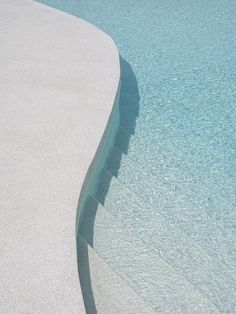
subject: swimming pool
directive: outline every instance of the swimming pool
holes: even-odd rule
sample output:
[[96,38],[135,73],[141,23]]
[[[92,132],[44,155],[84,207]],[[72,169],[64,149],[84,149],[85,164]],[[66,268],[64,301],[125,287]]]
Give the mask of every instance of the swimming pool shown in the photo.
[[[236,2],[228,0],[189,1],[183,0],[151,0],[147,2],[130,0],[99,1],[83,0],[48,0],[43,2],[88,20],[108,33],[117,43],[121,56],[121,127],[107,166],[102,176],[98,191],[89,204],[81,230],[81,236],[90,245],[106,265],[106,269],[111,269],[123,282],[115,290],[117,296],[122,289],[136,293],[128,301],[132,302],[140,297],[145,302],[139,312],[178,313],[236,313],[236,104]],[[102,287],[95,289],[91,281],[93,295],[86,303],[92,303],[104,313],[109,313],[107,305],[112,299],[103,302]],[[109,284],[109,280],[104,275],[104,285]],[[117,305],[115,313],[122,313]]]

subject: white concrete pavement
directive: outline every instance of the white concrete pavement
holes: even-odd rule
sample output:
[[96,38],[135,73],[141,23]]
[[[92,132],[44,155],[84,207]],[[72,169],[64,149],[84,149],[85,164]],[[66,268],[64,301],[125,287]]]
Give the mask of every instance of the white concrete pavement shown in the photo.
[[63,313],[84,313],[84,309],[77,269],[75,222],[78,199],[86,173],[95,154],[113,107],[119,82],[119,58],[116,46],[108,36],[93,26],[77,18],[30,0],[0,0],[0,194],[0,314]]

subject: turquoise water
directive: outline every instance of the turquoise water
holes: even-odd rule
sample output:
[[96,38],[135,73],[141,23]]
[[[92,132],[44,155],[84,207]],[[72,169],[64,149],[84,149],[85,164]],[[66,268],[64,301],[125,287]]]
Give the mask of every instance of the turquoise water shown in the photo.
[[[103,29],[115,40],[121,55],[121,127],[107,167],[104,171],[97,194],[93,196],[97,205],[88,204],[88,215],[85,219],[90,227],[89,231],[84,221],[81,235],[103,259],[146,303],[151,308],[145,312],[155,311],[159,313],[236,313],[236,35],[236,2],[229,0],[171,0],[152,0],[148,1],[130,0],[103,0],[99,1],[83,0],[48,0],[43,2],[83,18]],[[103,313],[109,313],[104,304],[100,307]],[[94,297],[94,309],[101,302]],[[132,309],[126,313],[135,313]]]

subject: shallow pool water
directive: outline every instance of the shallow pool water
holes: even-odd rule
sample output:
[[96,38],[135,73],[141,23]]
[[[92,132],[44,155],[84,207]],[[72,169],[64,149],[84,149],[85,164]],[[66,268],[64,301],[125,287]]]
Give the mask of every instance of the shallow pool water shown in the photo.
[[[93,198],[103,206],[90,206],[88,221],[93,215],[92,241],[84,222],[81,235],[95,250],[99,255],[151,308],[145,312],[156,311],[160,313],[236,313],[236,36],[236,2],[229,0],[151,0],[147,1],[133,0],[104,0],[98,1],[86,0],[44,0],[42,2],[76,15],[98,26],[114,39],[121,55],[121,127],[107,167],[104,171],[97,194]],[[106,221],[109,228],[104,231]],[[104,314],[109,312],[101,307]]]

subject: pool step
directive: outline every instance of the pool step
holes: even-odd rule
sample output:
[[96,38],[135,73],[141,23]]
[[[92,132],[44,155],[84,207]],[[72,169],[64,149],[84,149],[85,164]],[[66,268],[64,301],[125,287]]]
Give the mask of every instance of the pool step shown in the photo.
[[[216,223],[221,224],[223,228],[235,232],[236,218],[236,213],[235,209],[236,203],[235,191],[236,187],[231,178],[225,176],[219,166],[215,171],[216,175],[209,175],[209,167],[206,168],[204,172],[199,172],[203,164],[196,163],[194,152],[190,157],[194,159],[191,163],[187,162],[184,154],[180,156],[177,152],[182,151],[167,142],[164,144],[170,147],[170,151],[164,153],[165,149],[162,149],[163,145],[163,141],[159,137],[158,132],[156,137],[150,136],[147,132],[152,132],[152,128],[146,130],[146,134],[139,134],[140,130],[136,127],[134,136],[122,126],[117,136],[115,146],[124,153],[129,155],[129,158],[133,160],[143,171],[147,172],[154,177],[158,179],[161,185],[166,185],[180,195],[182,199],[192,204],[192,208],[197,206],[201,212],[202,211],[210,216]],[[150,143],[146,138],[154,138],[154,142]],[[211,185],[214,185],[214,193],[212,193]],[[228,186],[228,190],[225,189],[226,181]],[[233,176],[233,169],[231,170]]]
[[139,295],[112,269],[108,265],[86,241],[80,236],[78,236],[79,260],[79,269],[81,285],[82,286],[86,309],[86,314],[94,314],[98,313],[105,314],[115,314],[113,313],[121,314],[125,313],[130,314],[138,313],[143,314],[153,314],[155,313],[150,306],[149,307]]
[[[185,155],[178,156],[177,152],[182,152],[179,148],[175,148],[174,145],[168,145],[168,140],[165,141],[165,145],[169,146],[170,151],[164,153],[163,146],[163,142],[160,134],[157,132],[155,137],[148,134],[147,132],[153,133],[151,126],[147,131],[145,128],[145,133],[142,133],[138,127],[136,127],[134,137],[123,125],[119,131],[115,146],[117,146],[123,153],[127,153],[129,150],[129,157],[141,165],[145,165],[146,169],[147,169],[156,176],[160,176],[164,173],[167,181],[169,179],[178,183],[178,178],[182,183],[193,184],[199,182],[198,178],[199,170],[198,168],[199,164],[195,167],[194,161],[190,164],[190,168],[187,168],[188,164],[186,164]],[[230,211],[232,210],[232,205],[230,208],[229,198],[232,202],[236,203],[235,193],[226,190],[224,191],[221,190],[222,186],[220,184],[218,187],[219,192],[216,196],[216,202],[220,201],[223,206]],[[209,194],[210,194],[209,186],[206,186],[204,181],[202,180],[200,188],[200,191],[204,191]],[[209,179],[208,167],[205,172],[200,174],[204,176],[208,181]],[[223,175],[222,178],[216,178],[224,184],[226,179]],[[124,142],[129,137],[128,149]],[[172,175],[174,171],[174,176],[168,179],[168,175]],[[191,156],[194,158],[196,157],[193,152]],[[153,138],[153,142],[150,142],[149,138]],[[162,167],[157,167],[158,164]],[[122,150],[124,146],[126,149]],[[197,198],[197,199],[199,203],[199,198]]]
[[111,153],[108,163],[108,169],[111,174],[115,176],[128,188],[136,194],[140,196],[145,204],[149,204],[154,210],[167,217],[172,223],[177,225],[182,228],[185,233],[198,243],[211,255],[225,263],[234,273],[235,269],[236,257],[235,233],[224,229],[221,224],[213,219],[201,208],[196,207],[172,187],[165,184],[159,178],[154,176],[142,166],[132,160],[128,155],[122,154],[118,148],[114,148]]
[[[115,216],[111,215],[107,209],[92,199],[88,202],[80,229],[80,234],[86,241],[113,270],[126,281],[129,286],[152,307],[155,312],[160,313],[218,313],[217,307],[206,298],[198,289],[182,276],[162,258],[158,251],[152,248],[126,228]],[[140,311],[135,311],[132,313],[140,313]]]
[[216,258],[215,259],[204,249],[196,242],[189,237],[178,225],[174,223],[143,199],[142,194],[139,196],[126,187],[120,180],[111,175],[108,171],[104,171],[95,198],[119,221],[131,232],[148,244],[150,248],[158,250],[161,256],[180,273],[196,286],[206,295],[222,309],[229,308],[230,311],[235,306],[236,288],[235,284],[236,280],[234,272],[229,270],[223,263]]
[[[192,118],[184,121],[181,112],[169,108],[173,116],[169,115],[168,111],[156,113],[156,107],[153,112],[149,107],[148,110],[142,111],[138,120],[135,114],[127,111],[125,107],[120,109],[125,122],[124,124],[121,118],[121,124],[127,131],[133,134],[135,133],[135,141],[138,141],[139,152],[145,152],[145,147],[148,146],[152,154],[160,153],[164,153],[174,158],[186,168],[188,165],[188,171],[192,170],[192,174],[197,174],[195,166],[198,168],[202,163],[203,159],[207,157],[211,159],[218,155],[218,159],[214,159],[217,163],[220,158],[224,160],[225,145],[217,141],[219,129],[215,130],[216,134],[213,131],[215,125],[212,123],[210,130],[203,131],[204,127],[201,129],[195,125],[192,129],[193,123]],[[228,127],[228,129],[222,126],[221,132],[223,132],[221,141],[231,145],[228,143],[229,131],[232,136],[232,128]],[[129,121],[132,126],[134,120],[135,122],[136,128],[130,132]],[[212,131],[212,139],[209,141],[209,132]],[[233,151],[234,147],[232,142],[232,146],[228,148]],[[212,164],[208,163],[208,170],[211,168]],[[225,173],[225,169],[221,169],[223,176]],[[180,114],[179,118],[175,119],[176,114]],[[236,166],[236,164],[232,162],[231,167]],[[232,155],[233,161],[235,159],[233,153]]]

